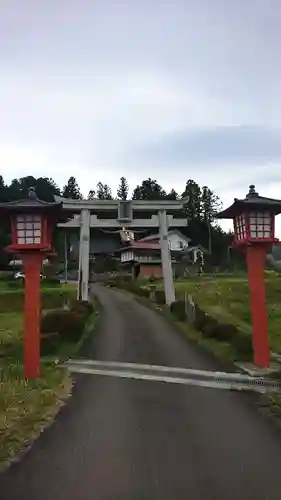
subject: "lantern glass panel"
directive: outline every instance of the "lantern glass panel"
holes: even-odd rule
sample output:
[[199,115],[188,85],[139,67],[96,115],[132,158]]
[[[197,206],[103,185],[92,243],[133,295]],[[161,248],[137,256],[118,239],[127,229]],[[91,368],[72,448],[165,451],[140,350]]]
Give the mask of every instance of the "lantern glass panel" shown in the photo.
[[245,215],[243,214],[241,214],[235,217],[236,227],[236,234],[237,240],[242,240],[246,239],[247,234],[246,229],[246,222]]
[[266,211],[252,211],[249,213],[250,233],[251,238],[269,238],[271,235],[271,226],[272,216],[270,212]]
[[42,233],[41,220],[41,216],[39,215],[25,214],[27,215],[18,215],[16,218],[16,222],[17,244],[41,244]]

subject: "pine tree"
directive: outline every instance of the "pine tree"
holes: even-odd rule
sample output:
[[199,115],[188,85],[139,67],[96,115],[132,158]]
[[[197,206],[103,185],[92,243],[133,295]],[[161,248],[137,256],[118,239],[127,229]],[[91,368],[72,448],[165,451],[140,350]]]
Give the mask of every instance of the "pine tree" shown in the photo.
[[64,187],[62,196],[66,198],[77,199],[82,199],[82,195],[76,179],[74,176],[71,176],[68,180],[67,184]]
[[129,188],[129,186],[126,178],[122,176],[120,179],[120,183],[118,188],[117,191],[117,197],[121,200],[127,200]]
[[171,189],[171,191],[167,194],[166,199],[169,200],[177,200],[179,197],[177,192],[173,189]]
[[109,200],[113,199],[111,189],[107,184],[104,184],[100,182],[97,184],[97,188],[96,195],[98,199]]
[[90,190],[87,197],[88,200],[94,200],[95,198],[95,190]]
[[159,183],[151,178],[145,179],[147,180],[142,181],[141,185],[138,185],[135,189],[133,193],[133,199],[148,200],[154,200],[165,199],[167,195],[166,193]]
[[214,219],[215,214],[220,210],[221,206],[221,202],[218,196],[210,189],[206,186],[203,186],[201,193],[201,215],[204,222],[206,222],[211,223]]
[[199,220],[201,215],[201,189],[199,185],[193,180],[189,179],[186,184],[185,190],[182,194],[182,198],[188,197],[188,201],[186,205],[186,209],[187,217],[190,219],[195,219]]

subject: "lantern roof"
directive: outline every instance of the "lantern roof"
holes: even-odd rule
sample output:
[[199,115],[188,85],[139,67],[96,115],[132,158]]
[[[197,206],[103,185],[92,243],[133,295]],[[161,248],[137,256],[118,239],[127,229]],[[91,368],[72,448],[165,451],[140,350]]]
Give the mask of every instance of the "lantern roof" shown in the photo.
[[63,206],[62,202],[55,201],[53,202],[47,202],[38,198],[34,187],[30,187],[28,190],[28,197],[23,199],[7,202],[0,203],[0,210],[2,213],[13,212],[19,213],[26,212],[30,213],[39,212],[39,213],[46,212],[52,213],[56,218],[65,220],[66,216],[62,216],[63,210]]
[[244,199],[239,199],[235,198],[234,203],[224,210],[216,214],[216,218],[223,219],[229,219],[233,218],[243,212],[253,210],[267,210],[276,215],[281,213],[281,200],[264,197],[260,196],[255,190],[255,186],[250,184],[248,193]]

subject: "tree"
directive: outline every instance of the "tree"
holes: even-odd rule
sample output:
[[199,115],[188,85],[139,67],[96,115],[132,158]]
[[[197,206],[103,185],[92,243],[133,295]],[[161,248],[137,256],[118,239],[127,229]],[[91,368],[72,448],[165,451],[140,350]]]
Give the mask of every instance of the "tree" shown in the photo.
[[62,196],[66,198],[77,199],[82,199],[82,195],[76,179],[74,176],[71,176],[68,180],[67,184],[64,187]]
[[5,188],[6,192],[6,199],[11,200],[11,201],[20,199],[28,196],[28,191],[30,187],[34,187],[37,195],[42,200],[50,202],[54,201],[54,195],[60,195],[60,189],[52,178],[42,177],[36,178],[32,176],[26,176],[19,179],[13,179],[10,185]]
[[171,189],[170,193],[167,194],[166,197],[167,200],[177,200],[179,197],[178,193],[173,189]]
[[214,219],[215,214],[221,209],[221,205],[222,205],[221,201],[217,195],[211,190],[206,186],[203,186],[201,193],[201,214],[203,221],[207,223],[211,223]]
[[98,199],[108,200],[112,200],[113,199],[111,189],[107,184],[104,184],[100,182],[97,185],[97,189],[96,194]]
[[201,188],[194,180],[190,179],[186,182],[186,186],[184,191],[182,194],[182,198],[188,197],[188,201],[186,205],[186,214],[189,219],[200,219],[201,213]]
[[2,202],[7,201],[7,186],[6,186],[2,175],[0,175],[0,201]]
[[95,190],[90,190],[87,197],[88,200],[94,200],[95,198]]
[[121,200],[127,200],[129,188],[129,186],[126,178],[122,176],[120,179],[120,183],[118,188],[117,191],[117,197]]
[[133,197],[132,198],[136,200],[154,200],[165,199],[167,195],[166,193],[156,180],[151,180],[153,179],[149,178],[146,180],[142,181],[142,184],[137,186],[134,191],[133,193]]

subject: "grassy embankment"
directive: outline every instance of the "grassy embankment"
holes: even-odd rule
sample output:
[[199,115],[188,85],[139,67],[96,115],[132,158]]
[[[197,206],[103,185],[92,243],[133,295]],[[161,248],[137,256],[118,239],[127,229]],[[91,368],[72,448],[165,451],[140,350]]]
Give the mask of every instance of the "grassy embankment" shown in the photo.
[[[238,277],[233,276],[227,277],[219,275],[215,277],[209,276],[203,276],[176,282],[176,292],[178,297],[183,297],[185,293],[189,293],[203,310],[220,321],[227,323],[234,324],[242,332],[246,335],[251,335],[251,317],[249,301],[249,288],[246,276]],[[281,354],[281,276],[271,273],[266,275],[266,287],[268,318],[268,325],[271,351]]]
[[[2,282],[0,288],[0,470],[4,468],[10,461],[15,456],[39,435],[44,426],[51,422],[63,402],[71,392],[72,381],[67,370],[60,368],[52,361],[52,357],[45,357],[41,367],[41,378],[35,381],[27,381],[23,379],[23,311],[24,289],[7,290]],[[75,299],[75,286],[63,285],[52,288],[42,288],[42,305],[43,311],[60,308],[68,300]],[[79,343],[72,345],[68,342],[60,345],[60,351],[56,354],[73,354]]]

